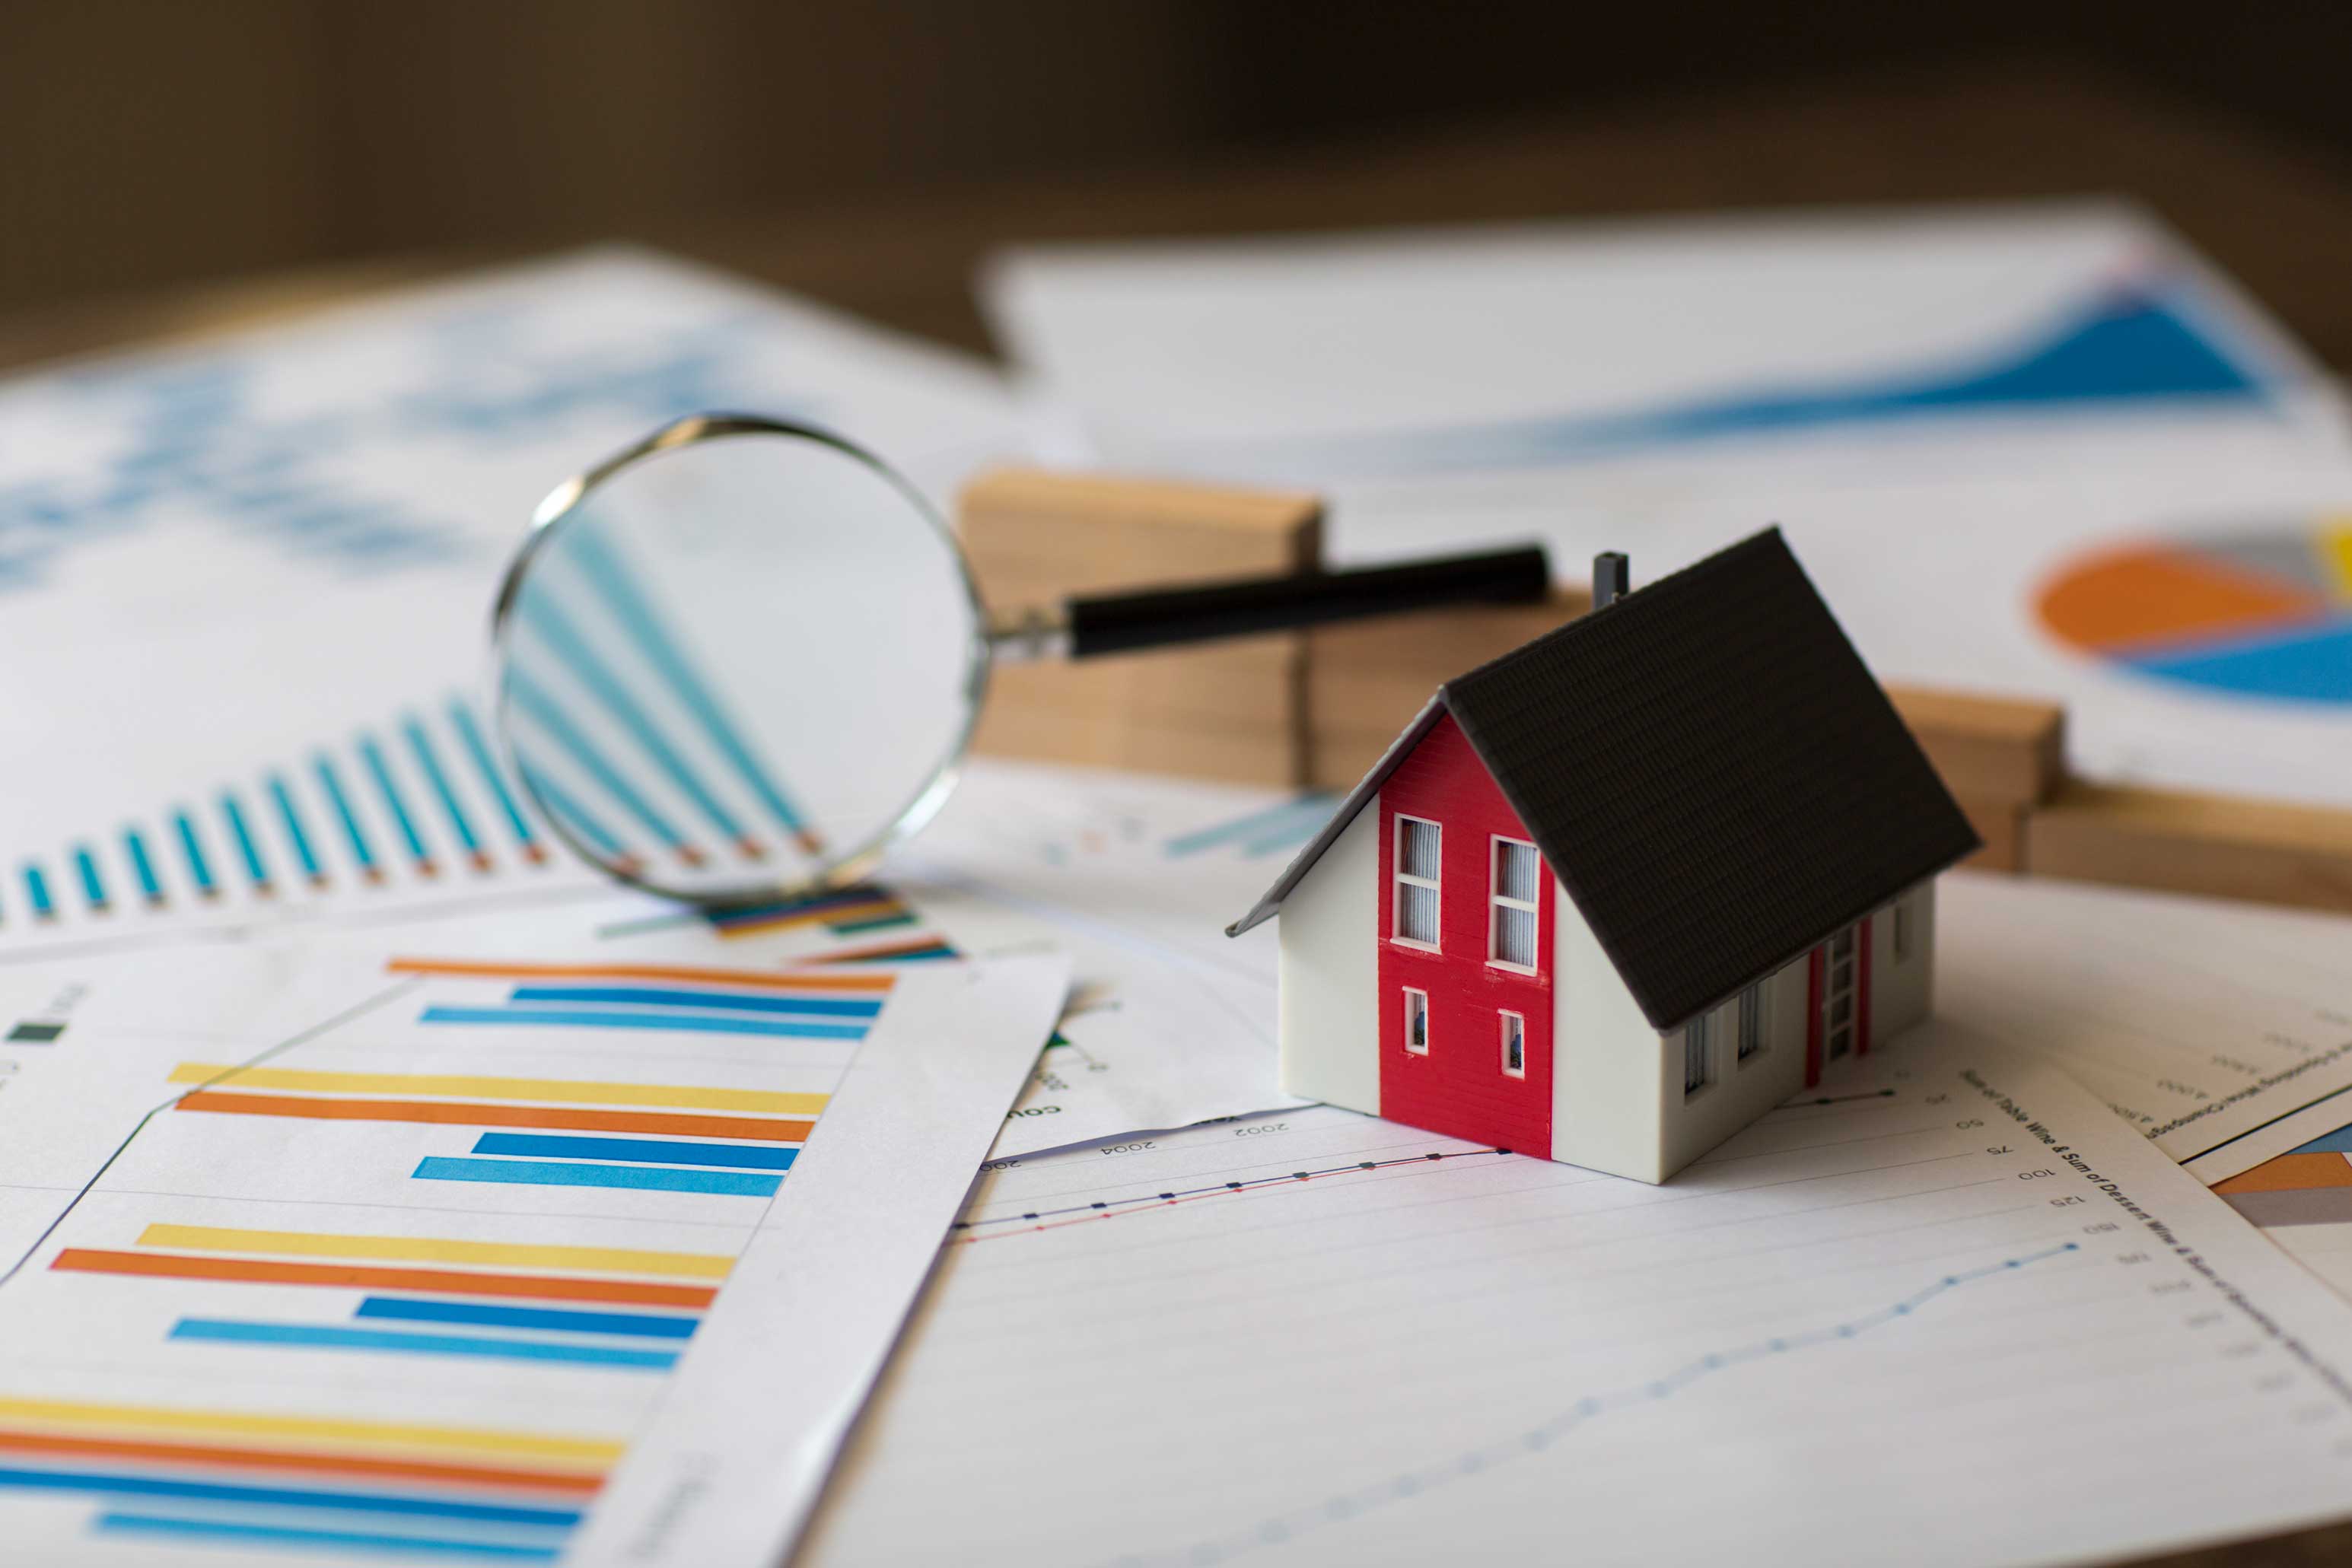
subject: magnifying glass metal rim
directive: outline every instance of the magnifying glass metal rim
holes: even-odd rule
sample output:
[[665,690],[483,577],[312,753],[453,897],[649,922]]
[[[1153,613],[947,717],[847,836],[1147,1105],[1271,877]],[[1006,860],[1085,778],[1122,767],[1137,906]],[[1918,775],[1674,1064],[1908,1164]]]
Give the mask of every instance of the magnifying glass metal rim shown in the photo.
[[[708,413],[682,417],[559,485],[541,500],[500,581],[491,614],[491,709],[499,754],[550,831],[585,862],[627,886],[715,912],[785,902],[851,886],[867,878],[893,847],[919,832],[940,810],[958,782],[986,696],[992,655],[987,612],[958,539],[927,498],[881,459],[833,432],[811,424],[752,414]],[[962,721],[920,790],[871,839],[800,882],[782,878],[741,891],[681,890],[614,861],[583,841],[551,805],[516,749],[512,727],[507,721],[504,691],[516,607],[530,570],[597,487],[639,463],[688,447],[722,440],[762,436],[797,439],[832,449],[867,468],[899,494],[944,549],[971,616],[971,633],[965,664]]]

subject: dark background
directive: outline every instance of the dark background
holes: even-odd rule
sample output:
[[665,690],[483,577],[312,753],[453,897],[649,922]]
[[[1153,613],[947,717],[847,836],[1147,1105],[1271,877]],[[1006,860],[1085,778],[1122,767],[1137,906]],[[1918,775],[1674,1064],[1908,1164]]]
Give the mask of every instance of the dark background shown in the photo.
[[[977,323],[939,281],[993,241],[1033,234],[1114,234],[2111,190],[2139,193],[2245,275],[2333,355],[2352,355],[2352,322],[2323,298],[2346,273],[2288,253],[2331,241],[2307,210],[2352,181],[2352,5],[2211,7],[2176,18],[2158,5],[1885,5],[1331,4],[1312,0],[879,0],[829,5],[723,0],[0,0],[0,313],[18,318],[188,282],[392,256],[452,263],[606,236],[645,237],[815,289],[919,329],[976,341]],[[2254,204],[2237,187],[2258,162],[2274,190]]]

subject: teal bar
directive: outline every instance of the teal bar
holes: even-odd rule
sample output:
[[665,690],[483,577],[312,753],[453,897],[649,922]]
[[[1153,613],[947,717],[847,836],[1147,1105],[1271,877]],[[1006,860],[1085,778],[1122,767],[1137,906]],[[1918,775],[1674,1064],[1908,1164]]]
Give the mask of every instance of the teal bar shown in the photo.
[[257,890],[267,891],[270,886],[270,878],[240,805],[232,792],[225,790],[220,797],[221,809],[249,878]]
[[411,715],[403,721],[402,730],[412,754],[435,793],[463,850],[478,862],[481,852],[479,841],[419,719]]
[[614,1366],[640,1370],[668,1370],[677,1361],[676,1352],[457,1335],[399,1333],[307,1325],[183,1318],[169,1332],[171,1340],[275,1345],[302,1348],[474,1357]]
[[142,832],[137,828],[126,828],[122,834],[123,844],[143,898],[151,904],[160,904],[164,902],[164,894],[151,859]]
[[412,1178],[508,1185],[547,1186],[667,1191],[728,1196],[770,1197],[777,1192],[782,1176],[701,1169],[677,1169],[564,1162],[432,1156],[420,1161]]
[[314,882],[323,881],[323,873],[288,784],[281,775],[272,774],[268,782],[268,788],[279,814],[282,824],[306,877]]
[[527,849],[536,848],[533,830],[509,787],[467,703],[461,697],[453,697],[448,704],[448,716],[471,761],[499,807],[516,840]]

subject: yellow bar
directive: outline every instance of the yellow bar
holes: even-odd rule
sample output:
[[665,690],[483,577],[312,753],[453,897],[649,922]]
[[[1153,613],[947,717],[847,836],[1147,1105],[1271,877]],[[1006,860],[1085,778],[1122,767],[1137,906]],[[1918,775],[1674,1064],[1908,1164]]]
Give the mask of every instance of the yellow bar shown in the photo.
[[372,1446],[522,1455],[565,1462],[602,1466],[617,1461],[626,1446],[622,1442],[568,1438],[510,1431],[131,1406],[99,1405],[0,1396],[0,1418],[75,1427],[236,1434]]
[[402,1074],[243,1067],[189,1061],[174,1068],[170,1082],[214,1084],[223,1088],[324,1091],[352,1093],[419,1094],[478,1100],[737,1110],[813,1116],[821,1113],[830,1099],[826,1094],[712,1088],[462,1075]]
[[139,1238],[140,1246],[215,1252],[508,1266],[698,1279],[724,1279],[734,1260],[729,1256],[639,1249],[388,1236],[342,1235],[247,1229],[156,1223],[147,1226]]
[[2352,518],[2336,517],[2328,520],[2332,526],[2323,527],[2315,541],[2323,559],[2333,576],[2336,591],[2342,596],[2352,598]]

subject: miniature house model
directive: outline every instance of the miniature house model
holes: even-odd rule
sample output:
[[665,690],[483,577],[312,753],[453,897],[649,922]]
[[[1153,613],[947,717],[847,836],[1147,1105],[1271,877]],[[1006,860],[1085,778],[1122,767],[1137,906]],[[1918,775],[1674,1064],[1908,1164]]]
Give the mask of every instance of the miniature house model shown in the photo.
[[1280,1033],[1287,1091],[1465,1139],[1657,1182],[1821,1077],[1826,1065],[1885,1040],[1929,1010],[1936,876],[1979,845],[1975,834],[1775,528],[1634,592],[1622,592],[1623,557],[1601,558],[1594,612],[1444,685],[1233,935],[1280,913]]

